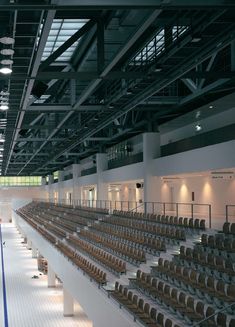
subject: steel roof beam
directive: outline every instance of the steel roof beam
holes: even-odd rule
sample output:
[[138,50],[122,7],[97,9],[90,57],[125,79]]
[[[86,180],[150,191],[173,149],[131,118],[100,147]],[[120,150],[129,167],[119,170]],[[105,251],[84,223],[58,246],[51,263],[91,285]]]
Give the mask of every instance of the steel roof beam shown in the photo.
[[[41,34],[41,35],[38,46],[34,63],[31,75],[33,77],[35,77],[39,68],[44,49],[47,41],[48,36],[50,32],[54,17],[55,17],[56,11],[52,10],[47,13]],[[11,146],[5,170],[5,174],[7,173],[7,169],[10,162],[11,156],[13,152],[21,125],[26,111],[22,111],[19,116],[19,118],[17,124],[17,128],[14,135]],[[33,79],[28,82],[28,83],[24,97],[23,104],[22,103],[21,109],[26,109],[32,89],[34,84],[34,80]]]
[[[101,76],[104,76],[110,72],[113,67],[117,64],[124,54],[128,53],[127,52],[136,41],[144,32],[155,20],[159,15],[161,12],[161,10],[157,10],[153,12],[152,12],[143,23],[134,33],[121,49],[112,60],[106,67],[101,74]],[[52,131],[45,142],[39,147],[35,153],[35,155],[33,156],[26,162],[24,167],[20,170],[19,175],[23,170],[27,166],[37,153],[39,153],[45,145],[57,132],[71,116],[74,113],[71,111],[64,117],[58,125],[57,128]],[[93,82],[92,82],[81,96],[78,101],[73,107],[74,110],[78,109],[81,104],[82,104],[101,82],[101,79],[98,79]]]

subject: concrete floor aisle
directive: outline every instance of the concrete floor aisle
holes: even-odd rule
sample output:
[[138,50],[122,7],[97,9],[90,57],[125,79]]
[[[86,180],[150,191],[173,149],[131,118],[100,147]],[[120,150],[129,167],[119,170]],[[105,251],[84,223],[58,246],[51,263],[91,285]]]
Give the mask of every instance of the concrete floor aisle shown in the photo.
[[2,269],[0,269],[0,326],[5,327],[89,327],[93,326],[79,305],[75,302],[75,313],[74,317],[63,317],[62,287],[59,285],[55,288],[47,288],[47,277],[43,275],[36,279],[32,279],[32,275],[39,275],[37,268],[37,260],[32,258],[31,251],[26,249],[25,245],[21,243],[22,239],[13,224],[4,224],[1,226],[2,234],[2,240],[7,243],[3,249],[6,286],[6,293],[8,317],[8,326],[4,319]]

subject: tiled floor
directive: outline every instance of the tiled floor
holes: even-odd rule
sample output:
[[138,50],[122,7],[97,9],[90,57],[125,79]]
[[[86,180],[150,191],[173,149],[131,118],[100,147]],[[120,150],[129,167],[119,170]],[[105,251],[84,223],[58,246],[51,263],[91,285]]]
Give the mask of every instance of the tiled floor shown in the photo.
[[[31,251],[27,250],[14,226],[11,224],[4,224],[2,227],[3,240],[7,242],[4,248],[4,258],[6,285],[9,327],[91,327],[92,323],[88,319],[77,302],[75,305],[75,313],[74,317],[63,317],[62,287],[58,284],[57,288],[47,288],[47,279],[45,275],[39,276],[37,269],[37,260],[31,258]],[[2,275],[0,272],[0,326],[5,326],[4,322],[2,300]],[[38,275],[40,279],[32,279],[32,275]]]

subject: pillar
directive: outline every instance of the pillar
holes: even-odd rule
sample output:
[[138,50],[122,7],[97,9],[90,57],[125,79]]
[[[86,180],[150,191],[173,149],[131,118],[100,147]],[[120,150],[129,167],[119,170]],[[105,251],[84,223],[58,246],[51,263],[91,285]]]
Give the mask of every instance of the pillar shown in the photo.
[[154,166],[153,159],[160,157],[160,133],[156,133],[153,132],[149,133],[144,133],[143,136],[143,152],[144,174],[144,202],[153,202],[157,200],[156,197],[156,190],[158,185],[159,179],[156,175]]
[[63,188],[63,184],[62,183],[64,179],[64,171],[60,170],[59,172],[58,170],[58,202],[61,203],[65,203],[65,197]]
[[48,287],[51,288],[55,287],[56,285],[56,277],[55,273],[49,264],[48,263],[47,271],[47,275]]
[[73,203],[74,205],[78,204],[77,201],[81,199],[81,195],[79,195],[78,188],[78,179],[81,175],[81,164],[73,164],[72,166],[73,182],[73,198],[72,196]]
[[97,200],[108,200],[108,187],[107,183],[104,183],[103,178],[103,172],[108,169],[108,162],[107,153],[97,153],[96,156],[97,174]]
[[44,175],[41,180],[41,185],[44,186],[46,185],[46,177]]
[[30,250],[32,247],[32,243],[27,237],[27,243],[26,248]]
[[49,180],[48,178],[49,192],[49,200],[50,202],[54,202],[53,191],[52,185],[54,181],[54,176],[52,175],[50,175],[48,176]]
[[37,258],[37,249],[32,243],[32,258]]
[[73,298],[67,290],[63,287],[63,314],[65,317],[69,317],[74,315],[74,303]]

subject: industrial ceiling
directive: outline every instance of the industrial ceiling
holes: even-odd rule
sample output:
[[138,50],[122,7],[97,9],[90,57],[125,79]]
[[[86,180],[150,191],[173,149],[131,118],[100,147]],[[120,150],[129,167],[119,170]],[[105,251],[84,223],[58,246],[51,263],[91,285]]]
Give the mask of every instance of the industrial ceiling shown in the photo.
[[114,144],[139,133],[156,131],[160,125],[235,91],[235,1],[165,0],[66,0],[36,1],[7,0],[0,2],[0,38],[1,68],[8,68],[13,72],[6,74],[0,72],[0,86],[1,104],[5,110],[0,110],[0,173],[5,176],[28,175],[45,175],[69,165],[97,152],[104,151]]

